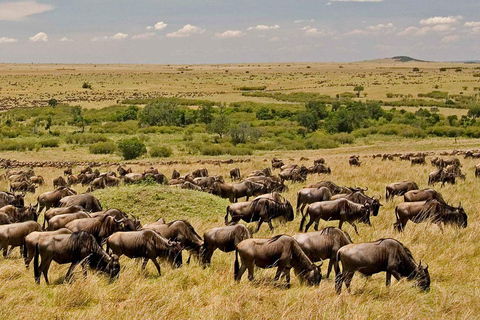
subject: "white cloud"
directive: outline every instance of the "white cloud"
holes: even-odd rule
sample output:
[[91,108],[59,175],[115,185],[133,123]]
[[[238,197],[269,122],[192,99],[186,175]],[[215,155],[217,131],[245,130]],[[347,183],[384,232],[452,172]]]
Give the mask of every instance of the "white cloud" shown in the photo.
[[153,29],[154,28],[156,30],[162,30],[166,28],[168,24],[167,24],[162,21],[158,22],[154,25]]
[[191,35],[198,34],[205,32],[205,30],[193,25],[187,24],[176,32],[170,33],[167,34],[167,37],[172,38],[179,38],[190,37]]
[[455,30],[457,28],[452,27],[451,25],[445,24],[439,24],[441,25],[436,25],[431,28],[432,31],[437,32],[451,32]]
[[245,35],[245,33],[239,30],[228,30],[222,33],[216,33],[214,37],[218,39],[223,39],[236,38],[241,37]]
[[99,37],[100,36],[96,36],[92,38],[91,41],[95,42],[100,41],[109,41],[110,39],[111,38],[107,36],[103,36]]
[[32,42],[46,42],[48,41],[48,37],[46,33],[42,32],[40,32],[35,35],[31,37],[29,37],[29,40]]
[[442,42],[446,43],[450,43],[458,41],[460,38],[460,36],[456,35],[448,35],[450,36],[446,36],[441,39]]
[[128,38],[128,34],[120,33],[118,33],[114,35],[110,38],[113,40],[123,40],[127,38]]
[[10,2],[0,3],[0,20],[9,21],[18,21],[22,20],[31,15],[37,14],[53,10],[55,8],[51,5],[47,4],[41,4],[34,1],[20,1],[18,2]]
[[426,19],[422,19],[420,22],[421,25],[428,25],[447,24],[454,24],[456,23],[464,17],[460,16],[450,16],[446,17],[436,16],[437,17],[433,17]]
[[5,44],[14,43],[18,42],[18,40],[14,38],[6,37],[0,37],[0,44]]
[[306,19],[308,20],[295,20],[294,23],[298,23],[309,22],[315,22],[315,19],[308,19],[310,20]]
[[316,28],[303,28],[301,29],[305,31],[305,35],[308,36],[328,36],[329,34],[327,31],[323,30],[319,30]]
[[417,27],[411,26],[413,27],[408,27],[403,30],[398,32],[397,35],[400,36],[410,36],[414,35],[418,32],[419,28]]
[[277,24],[269,26],[267,25],[258,25],[254,27],[250,27],[246,30],[261,30],[259,31],[274,30],[278,29],[281,27]]
[[381,2],[384,0],[331,0],[331,2]]
[[132,40],[147,40],[153,38],[155,35],[156,34],[152,32],[148,32],[146,33],[134,35],[132,36]]
[[415,36],[419,37],[424,36],[431,33],[450,33],[457,29],[456,28],[450,25],[446,24],[438,24],[440,25],[435,25],[431,27],[427,26],[419,28],[417,27],[409,27],[402,30],[397,33],[396,35],[401,36]]
[[472,21],[468,22],[465,22],[464,26],[465,25],[467,27],[480,27],[480,22]]
[[61,38],[59,41],[62,42],[73,42],[73,39],[66,37]]
[[394,23],[388,23],[386,24],[380,24],[372,26],[369,26],[364,29],[355,29],[344,34],[347,35],[370,35],[389,34],[394,32],[398,29],[392,24]]
[[480,35],[480,26],[478,27],[474,27],[472,30],[471,34],[474,35]]

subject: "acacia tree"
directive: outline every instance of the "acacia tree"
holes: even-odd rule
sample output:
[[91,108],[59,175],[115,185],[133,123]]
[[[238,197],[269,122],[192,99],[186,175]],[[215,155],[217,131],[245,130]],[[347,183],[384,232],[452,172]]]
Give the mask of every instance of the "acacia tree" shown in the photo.
[[360,92],[363,91],[364,91],[364,87],[362,86],[355,86],[353,90],[357,92],[357,96],[359,99],[360,95]]
[[74,124],[76,124],[81,123],[82,131],[81,130],[82,134],[84,131],[84,127],[85,123],[81,106],[74,106],[71,108],[71,112],[73,116],[73,120]]

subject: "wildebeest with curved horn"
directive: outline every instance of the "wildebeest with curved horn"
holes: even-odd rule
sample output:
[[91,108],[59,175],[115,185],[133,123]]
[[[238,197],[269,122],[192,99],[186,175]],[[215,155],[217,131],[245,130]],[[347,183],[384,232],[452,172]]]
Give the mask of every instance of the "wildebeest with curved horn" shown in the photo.
[[454,207],[434,199],[430,200],[417,202],[408,202],[400,203],[395,209],[395,213],[397,220],[394,224],[395,231],[403,231],[406,224],[410,220],[416,223],[420,223],[426,221],[430,221],[436,224],[443,230],[442,223],[456,225],[463,228],[467,227],[467,216],[460,202],[459,207]]
[[58,177],[53,179],[53,187],[55,188],[62,187],[66,187],[68,185],[66,180],[61,176]]
[[[150,229],[156,232],[165,238],[171,241],[176,241],[181,243],[183,249],[188,251],[196,257],[200,257],[203,241],[194,228],[188,221],[184,220],[176,220],[169,223],[165,223],[163,219],[146,225],[141,229]],[[187,262],[188,264],[190,261],[190,256]]]
[[0,207],[3,207],[7,205],[13,205],[16,207],[23,207],[24,205],[24,194],[15,194],[8,192],[4,191],[0,192]]
[[386,201],[393,200],[394,195],[395,196],[402,196],[407,192],[413,190],[419,190],[418,186],[415,182],[408,180],[404,181],[390,184],[386,186],[386,193],[385,197]]
[[319,231],[299,234],[294,235],[293,237],[299,244],[301,248],[311,261],[314,262],[330,259],[326,276],[328,278],[333,267],[334,267],[336,276],[340,272],[337,259],[337,251],[344,246],[353,243],[348,233],[340,229],[333,227],[327,227]]
[[220,182],[214,182],[211,188],[211,193],[220,197],[229,199],[231,203],[232,202],[237,202],[239,198],[246,197],[248,202],[249,197],[258,195],[266,192],[266,186],[263,184],[257,183],[250,181],[246,180],[242,182],[234,184],[228,184]]
[[9,218],[10,220],[14,222],[37,221],[38,219],[37,213],[35,207],[30,204],[30,206],[21,208],[10,205],[0,208],[0,212],[4,212]]
[[[247,204],[243,203],[239,206],[232,205],[227,207],[227,213],[225,217],[225,223],[228,225],[232,225],[238,223],[238,221],[243,220],[246,222],[251,222],[258,221],[255,233],[258,232],[263,222],[267,222],[271,230],[273,230],[273,226],[271,220],[275,218],[282,217],[287,221],[293,221],[294,217],[294,213],[293,208],[289,201],[277,193],[273,193],[260,196],[254,199],[251,203]],[[228,214],[232,218],[230,222],[228,222]]]
[[337,199],[344,198],[351,201],[359,204],[363,204],[368,203],[370,207],[370,210],[373,216],[377,216],[379,212],[380,207],[383,206],[380,202],[381,197],[376,198],[367,196],[361,191],[357,191],[349,194],[341,194],[333,196],[332,196],[331,200],[335,200]]
[[404,197],[404,201],[407,202],[414,202],[425,201],[433,199],[443,203],[446,203],[441,194],[435,190],[433,189],[424,189],[420,190],[412,190],[405,193]]
[[[314,229],[318,231],[319,220],[322,219],[326,221],[335,220],[339,220],[339,230],[345,221],[354,227],[356,233],[358,236],[358,231],[355,222],[358,221],[370,225],[370,207],[368,203],[363,204],[358,204],[343,198],[341,199],[312,203],[307,209],[306,215],[310,215],[310,219],[305,228],[305,232],[307,232],[310,226],[315,223]],[[302,224],[299,229],[302,229]]]
[[[34,231],[42,231],[41,226],[37,222],[33,221],[25,221],[27,222],[22,222],[3,225],[0,226],[0,251],[3,250],[3,256],[6,258],[9,253],[16,247],[22,246],[25,238],[28,234]],[[11,246],[10,250],[7,249]]]
[[59,207],[66,207],[78,205],[82,207],[84,210],[92,212],[102,211],[102,208],[100,202],[96,197],[89,193],[83,193],[85,194],[67,196],[63,198],[59,201]]
[[78,193],[76,191],[68,187],[59,187],[53,191],[47,192],[40,194],[37,198],[37,202],[38,206],[37,213],[40,214],[44,208],[48,211],[49,208],[54,207],[58,207],[60,204],[60,200],[65,197],[75,195]]
[[325,187],[329,189],[332,194],[332,195],[343,194],[349,194],[358,191],[364,192],[368,190],[368,188],[363,189],[359,187],[351,188],[353,187],[341,187],[331,181],[321,181],[316,183],[305,186],[304,188],[316,188]]
[[[240,281],[243,274],[248,268],[248,278],[250,281],[254,280],[254,267],[267,268],[277,267],[275,278],[276,282],[284,274],[288,287],[290,284],[290,270],[293,266],[296,275],[300,277],[301,282],[306,282],[310,285],[318,285],[321,280],[321,271],[319,267],[312,262],[302,250],[296,240],[289,236],[285,235],[279,235],[269,239],[248,239],[244,240],[237,245],[235,262],[234,267],[234,276],[236,281]],[[239,266],[239,255],[242,265]]]
[[85,231],[93,235],[99,244],[103,242],[107,238],[114,233],[118,231],[136,231],[134,230],[126,230],[125,223],[126,218],[119,220],[107,215],[105,215],[95,218],[87,218],[79,219],[71,221],[64,226],[74,232]]
[[170,241],[161,236],[153,230],[146,229],[141,231],[117,232],[107,238],[106,247],[107,254],[111,252],[119,257],[125,255],[130,258],[143,258],[145,259],[142,265],[142,270],[145,270],[148,260],[152,261],[157,269],[160,277],[161,275],[161,271],[160,266],[157,261],[157,257],[167,258],[173,267],[180,267],[182,264],[182,248],[180,243]]
[[28,269],[30,263],[34,256],[35,252],[35,247],[38,242],[41,238],[61,234],[72,234],[71,230],[64,228],[53,231],[35,231],[30,233],[25,237],[23,247],[23,255],[26,269]]
[[455,178],[456,178],[455,174],[447,172],[445,169],[441,168],[439,170],[432,172],[429,174],[428,185],[434,185],[439,182],[442,182],[441,187],[443,187],[446,183],[455,184],[456,180]]
[[241,175],[240,170],[239,168],[235,168],[230,170],[230,177],[232,181],[242,180],[241,179]]
[[430,286],[430,276],[428,270],[428,265],[425,267],[421,265],[421,262],[417,265],[409,249],[405,247],[402,243],[394,239],[387,238],[378,240],[374,242],[354,244],[347,245],[339,249],[337,253],[337,260],[341,262],[342,266],[342,272],[336,276],[335,285],[337,294],[341,294],[342,285],[344,281],[349,293],[352,278],[357,271],[367,276],[386,271],[386,285],[390,286],[392,274],[398,280],[406,276],[408,280],[416,280],[417,286],[423,290],[428,291]]
[[210,264],[212,256],[214,252],[217,248],[224,252],[229,252],[234,251],[237,245],[243,240],[251,238],[251,235],[249,231],[245,226],[241,224],[236,224],[238,225],[220,227],[211,229],[206,231],[203,238],[204,240],[202,251],[202,263],[205,267],[205,265]]
[[[65,281],[69,281],[75,266],[81,263],[84,271],[84,275],[86,275],[86,264],[89,263],[90,267],[109,274],[111,279],[115,278],[121,269],[116,255],[109,256],[97,243],[92,235],[82,231],[71,234],[67,234],[55,235],[41,238],[36,245],[34,259],[34,274],[36,283],[40,285],[40,279],[42,272],[46,282],[49,285],[48,276],[48,272],[51,262],[54,261],[60,264],[64,264],[71,263],[66,275]],[[39,257],[41,257],[41,262],[39,266]]]

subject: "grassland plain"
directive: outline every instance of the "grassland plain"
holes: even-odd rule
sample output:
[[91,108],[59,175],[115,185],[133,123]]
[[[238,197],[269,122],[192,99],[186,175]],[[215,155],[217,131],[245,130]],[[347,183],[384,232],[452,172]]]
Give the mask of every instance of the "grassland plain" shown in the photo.
[[[440,190],[448,202],[457,205],[461,201],[469,217],[467,229],[445,228],[443,234],[435,224],[408,224],[404,233],[395,233],[391,224],[395,221],[394,208],[402,199],[384,204],[378,217],[372,218],[372,227],[360,224],[358,237],[347,224],[344,228],[352,237],[354,242],[372,241],[384,237],[395,237],[411,249],[415,258],[429,264],[432,281],[431,292],[423,293],[404,280],[385,288],[385,274],[375,275],[368,279],[355,276],[351,295],[346,290],[339,296],[335,295],[333,278],[323,279],[319,287],[303,287],[295,277],[292,281],[292,288],[288,290],[274,284],[274,270],[255,270],[256,280],[250,284],[245,276],[239,284],[233,282],[233,254],[215,252],[210,268],[204,269],[195,262],[173,271],[167,264],[162,264],[163,275],[158,278],[152,264],[148,266],[146,275],[142,274],[138,263],[125,257],[121,259],[122,269],[119,279],[111,284],[106,278],[90,273],[85,280],[78,269],[72,283],[64,284],[63,280],[67,267],[54,264],[50,270],[53,285],[34,285],[33,270],[26,270],[17,248],[11,258],[0,260],[0,318],[13,318],[64,319],[68,318],[85,319],[103,318],[110,319],[198,318],[203,319],[316,319],[320,318],[373,319],[476,319],[480,313],[479,287],[480,251],[477,239],[480,229],[478,208],[480,204],[478,196],[480,180],[474,178],[473,169],[478,160],[462,159],[462,170],[467,173],[467,179],[453,186],[446,186]],[[341,147],[334,150],[296,152],[292,151],[262,153],[249,157],[252,162],[224,165],[154,165],[168,176],[175,168],[183,174],[197,168],[205,166],[211,174],[227,174],[229,169],[238,166],[243,174],[268,166],[272,156],[282,157],[288,163],[311,163],[314,157],[324,156],[332,170],[332,175],[309,176],[307,183],[328,179],[343,185],[369,187],[368,195],[383,196],[385,184],[411,178],[425,188],[429,172],[435,170],[430,166],[411,166],[409,162],[398,161],[390,162],[365,157],[371,153],[465,149],[478,147],[478,141],[470,139],[458,140],[456,145],[452,139],[431,139],[427,140],[408,140],[370,145]],[[208,194],[162,186],[137,185],[106,189],[95,192],[105,208],[118,208],[139,216],[144,224],[163,216],[167,221],[187,218],[201,235],[206,229],[222,225],[227,201]],[[301,217],[297,216],[294,221],[286,224],[275,222],[275,230],[271,233],[265,225],[255,237],[268,237],[278,234],[295,234]],[[48,185],[40,187],[35,195],[28,194],[26,202],[35,203],[37,194],[52,189],[51,180],[62,173],[60,169],[37,168],[36,172],[44,177]],[[365,164],[358,168],[349,168],[347,157],[353,153],[360,155]],[[294,183],[284,194],[292,203],[296,203],[296,194],[304,184]],[[29,152],[21,156],[24,160],[48,158],[49,154]],[[135,172],[143,171],[144,165],[132,165]],[[2,180],[0,189],[6,190],[9,184]],[[333,222],[322,222],[320,226],[337,225]],[[193,156],[181,158],[187,160],[199,159]],[[77,190],[82,193],[86,188],[78,186]],[[300,162],[300,156],[311,158]]]

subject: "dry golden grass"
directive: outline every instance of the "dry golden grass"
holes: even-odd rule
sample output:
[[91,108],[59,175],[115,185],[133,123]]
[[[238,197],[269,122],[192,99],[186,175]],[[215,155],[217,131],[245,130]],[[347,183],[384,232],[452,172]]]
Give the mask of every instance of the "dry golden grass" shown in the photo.
[[[478,208],[480,204],[477,192],[480,188],[480,180],[474,179],[473,168],[478,160],[461,160],[468,178],[454,186],[446,186],[440,190],[448,202],[456,205],[461,201],[469,217],[467,229],[446,228],[443,234],[436,225],[408,223],[405,233],[396,234],[391,226],[395,220],[394,207],[402,200],[397,198],[393,203],[384,203],[379,216],[372,218],[372,227],[360,224],[358,237],[349,225],[343,226],[356,242],[372,241],[384,237],[395,237],[411,249],[415,258],[429,264],[432,281],[431,291],[423,294],[406,281],[394,282],[390,288],[385,288],[385,274],[374,275],[369,280],[356,275],[352,283],[352,295],[345,291],[339,296],[335,295],[333,278],[323,280],[319,287],[303,287],[296,278],[292,277],[292,289],[285,290],[273,282],[274,270],[255,270],[256,281],[249,283],[245,276],[239,284],[233,282],[233,253],[214,253],[211,268],[203,269],[195,262],[173,271],[167,264],[162,264],[162,276],[158,277],[152,264],[148,264],[146,276],[141,273],[139,264],[125,257],[121,259],[122,269],[119,279],[111,284],[104,276],[90,273],[84,280],[79,269],[72,283],[64,284],[63,279],[68,266],[51,265],[50,278],[54,285],[34,285],[33,270],[25,270],[17,248],[10,259],[0,258],[0,318],[31,318],[48,319],[55,318],[92,319],[96,318],[115,319],[195,318],[206,319],[315,319],[319,318],[372,319],[445,319],[476,319],[480,313],[479,289],[480,251],[477,240],[480,229]],[[368,195],[383,195],[386,183],[408,179],[416,180],[422,188],[426,186],[428,173],[434,170],[431,166],[411,166],[409,162],[375,160],[364,156],[374,153],[398,151],[466,149],[479,146],[475,140],[459,140],[457,144],[450,140],[435,139],[426,141],[399,141],[395,143],[347,147],[326,151],[278,152],[252,156],[252,162],[221,166],[205,165],[211,174],[227,174],[229,169],[238,166],[243,174],[271,165],[269,161],[274,155],[284,159],[286,163],[298,163],[301,156],[310,157],[309,164],[315,157],[324,156],[332,170],[331,176],[309,176],[307,183],[328,179],[343,185],[369,187]],[[140,216],[144,224],[163,216],[168,221],[185,218],[191,222],[200,234],[209,228],[222,225],[227,201],[207,194],[159,186],[128,186],[95,192],[105,207],[116,207]],[[300,219],[298,215],[293,222],[285,224],[274,222],[275,230],[271,233],[265,224],[255,237],[269,237],[275,234],[293,234],[297,232]],[[62,173],[60,169],[38,168],[36,172],[44,176],[48,184],[40,189],[37,194],[51,189],[51,180]],[[165,166],[155,165],[169,177],[174,168],[184,174],[203,165],[185,165]],[[347,157],[353,153],[360,154],[364,164],[359,168],[349,168]],[[292,203],[296,203],[296,193],[304,184],[289,184],[289,191],[284,194]],[[24,156],[42,159],[43,154],[32,153]],[[0,189],[7,189],[7,182],[0,182]],[[28,195],[27,202],[35,202],[35,196]],[[337,223],[321,221],[321,227]],[[144,167],[134,166],[134,171],[140,171]],[[86,188],[76,187],[81,193]]]

